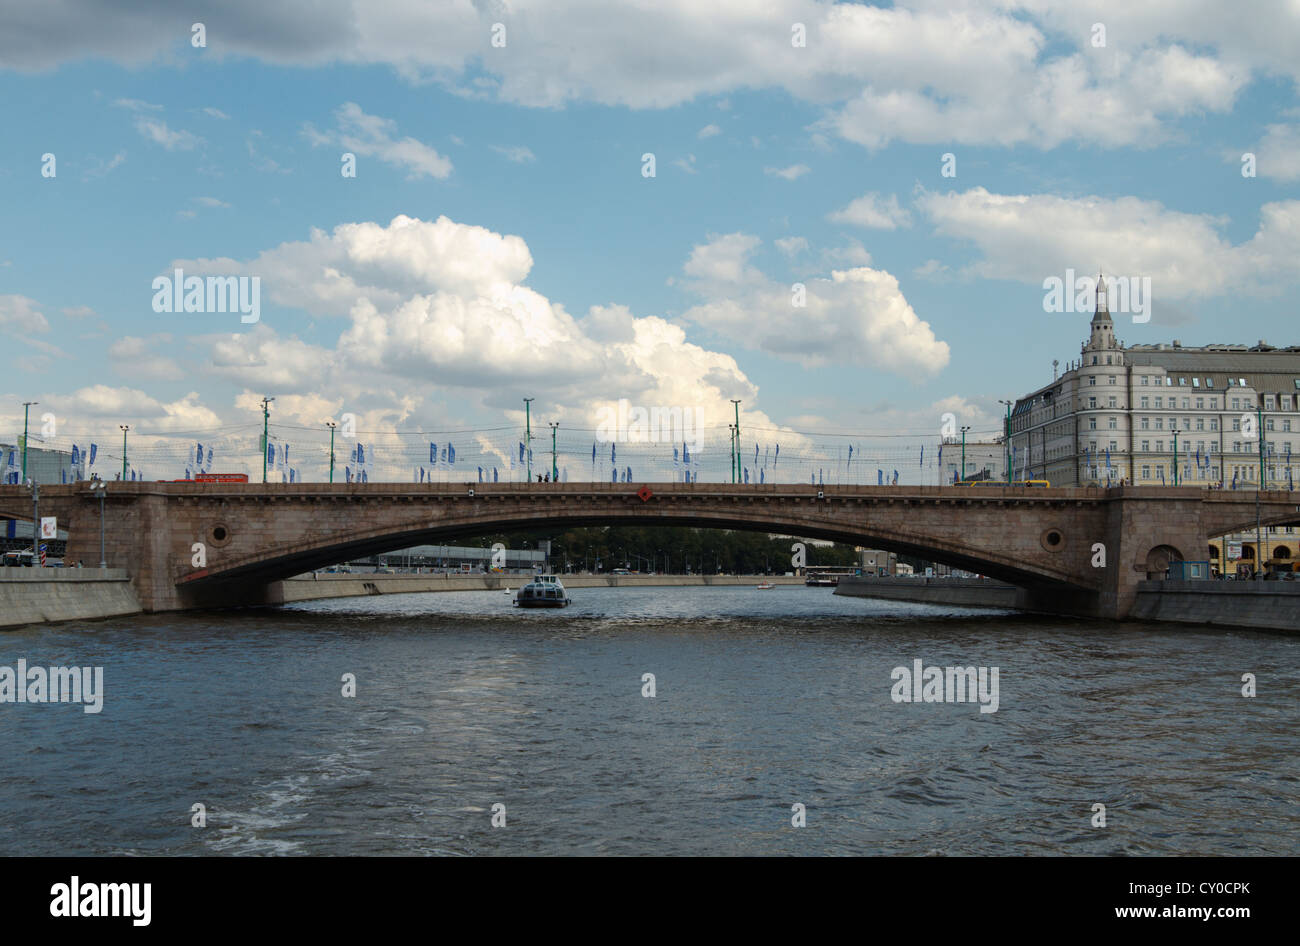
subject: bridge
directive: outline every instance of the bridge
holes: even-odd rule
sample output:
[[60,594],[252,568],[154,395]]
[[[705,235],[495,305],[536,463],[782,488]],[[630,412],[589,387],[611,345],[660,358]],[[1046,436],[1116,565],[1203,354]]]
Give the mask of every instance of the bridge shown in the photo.
[[[1041,488],[1016,487],[747,485],[698,483],[226,484],[113,481],[107,484],[103,512],[108,566],[126,568],[145,610],[159,611],[265,603],[270,583],[342,560],[476,534],[622,524],[738,529],[801,536],[892,550],[984,574],[1025,588],[1034,610],[1115,619],[1127,617],[1140,580],[1162,576],[1170,560],[1205,560],[1209,537],[1255,528],[1256,493],[1187,487]],[[83,482],[40,487],[41,516],[55,515],[68,533],[67,561],[99,564],[100,502]],[[1258,493],[1263,525],[1300,525],[1300,490]],[[24,486],[2,486],[0,490],[0,517],[30,518],[32,497]]]

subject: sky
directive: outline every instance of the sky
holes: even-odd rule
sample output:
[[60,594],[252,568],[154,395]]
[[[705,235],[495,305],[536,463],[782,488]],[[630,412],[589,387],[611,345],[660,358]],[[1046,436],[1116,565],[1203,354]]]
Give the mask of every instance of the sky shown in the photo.
[[[33,401],[32,443],[87,446],[120,464],[120,424],[130,425],[132,469],[152,478],[185,476],[197,442],[221,447],[211,469],[260,472],[261,399],[268,395],[281,475],[320,480],[328,473],[328,419],[347,426],[338,464],[380,479],[473,478],[475,466],[515,479],[526,399],[549,469],[549,423],[558,423],[556,468],[575,478],[660,478],[690,474],[669,452],[683,446],[702,481],[729,478],[732,399],[739,399],[744,474],[765,481],[934,481],[932,452],[946,418],[981,438],[1001,431],[1002,404],[1051,380],[1052,362],[1077,359],[1089,313],[1046,311],[1044,281],[1073,273],[1152,280],[1149,313],[1114,315],[1121,342],[1294,344],[1300,227],[1300,2],[919,1],[880,5],[814,2],[403,2],[2,2],[0,8],[0,352],[0,443],[22,434],[24,401]],[[182,274],[258,279],[257,322],[232,311],[159,311],[156,278]],[[621,399],[634,408],[689,411],[698,429],[607,431]],[[429,443],[458,446],[460,467],[429,457]],[[358,465],[354,440],[372,448]]]

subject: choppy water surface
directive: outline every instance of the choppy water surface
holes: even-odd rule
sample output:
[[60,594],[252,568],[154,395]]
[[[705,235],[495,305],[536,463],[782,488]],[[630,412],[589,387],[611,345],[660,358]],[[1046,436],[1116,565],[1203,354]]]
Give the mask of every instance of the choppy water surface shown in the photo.
[[[575,605],[563,611],[516,611],[502,592],[397,595],[300,604],[293,608],[116,619],[0,633],[0,664],[104,666],[105,706],[98,716],[71,705],[0,705],[0,854],[1036,854],[1294,854],[1300,851],[1297,748],[1300,638],[1272,634],[1081,622],[834,597],[828,589],[782,587],[762,593],[751,588],[571,589]],[[980,714],[977,704],[893,703],[891,671],[918,658],[927,665],[998,666],[999,712]],[[1241,675],[1257,674],[1259,696],[1243,699]],[[207,805],[207,828],[191,828],[191,805]],[[791,828],[791,805],[807,806],[807,828]],[[1094,802],[1107,805],[1107,828],[1090,826]],[[356,674],[357,697],[341,697],[344,673]],[[506,828],[491,827],[491,808],[506,805]],[[645,673],[655,674],[657,696],[641,696]]]

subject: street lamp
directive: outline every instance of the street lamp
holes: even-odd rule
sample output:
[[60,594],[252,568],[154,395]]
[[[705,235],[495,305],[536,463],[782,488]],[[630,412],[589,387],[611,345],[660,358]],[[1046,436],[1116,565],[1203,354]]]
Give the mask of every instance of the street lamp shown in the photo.
[[106,482],[102,480],[92,480],[90,486],[93,495],[97,495],[100,507],[101,543],[101,554],[100,569],[106,569],[104,507],[106,487]]
[[1173,435],[1173,464],[1172,468],[1173,478],[1173,485],[1178,486],[1178,455],[1177,444],[1179,431],[1175,429]]
[[329,457],[330,461],[329,474],[329,483],[332,484],[333,480],[335,461],[334,443],[335,439],[336,422],[331,420],[325,422],[326,426],[330,429],[330,452]]
[[39,485],[34,478],[27,483],[32,490],[33,512],[33,567],[44,567],[40,557],[39,514]]
[[739,483],[740,479],[740,461],[739,457],[740,441],[740,432],[738,408],[741,401],[737,399],[732,399],[735,412],[734,439],[735,446],[734,453],[735,466],[733,482]]
[[129,429],[129,425],[118,425],[123,432],[123,464],[121,477],[124,482],[127,478],[127,433]]
[[264,396],[262,400],[262,405],[264,417],[264,434],[262,444],[263,466],[263,484],[267,483],[267,457],[269,446],[269,403],[273,402],[276,398]]
[[1012,401],[999,399],[998,403],[1002,404],[1006,406],[1006,415],[1004,423],[1004,461],[1007,483],[1010,484],[1011,480],[1010,457],[1010,429],[1009,431],[1011,409],[1013,405]]
[[962,441],[961,470],[961,479],[964,483],[965,477],[965,452],[966,432],[972,429],[968,426],[961,427]]
[[27,479],[26,475],[27,463],[28,441],[28,414],[30,406],[36,406],[40,402],[24,402],[24,426],[22,456],[22,467],[21,478],[24,483]]
[[526,437],[525,441],[526,451],[527,475],[527,482],[531,482],[532,478],[531,465],[532,456],[531,445],[531,431],[530,408],[531,402],[536,398],[523,398],[526,410]]
[[552,430],[552,473],[551,482],[558,482],[558,469],[556,455],[556,436],[558,428],[558,422],[550,422],[550,426]]

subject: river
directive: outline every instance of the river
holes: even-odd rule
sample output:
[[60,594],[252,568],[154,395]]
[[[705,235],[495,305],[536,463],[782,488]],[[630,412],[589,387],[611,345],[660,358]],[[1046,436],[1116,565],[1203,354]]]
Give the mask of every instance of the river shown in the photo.
[[[66,704],[0,703],[5,764],[0,788],[0,854],[545,854],[1296,854],[1300,638],[1278,634],[1082,621],[851,598],[797,586],[761,591],[750,588],[571,589],[574,605],[561,611],[518,611],[503,592],[409,594],[303,603],[285,608],[157,615],[26,628],[0,633],[0,666],[102,666],[103,712]],[[894,667],[910,668],[922,665],[998,668],[998,703],[895,702]],[[1242,674],[1256,674],[1257,697],[1242,696]],[[356,696],[344,697],[344,674],[355,675]],[[194,804],[204,805],[205,827],[192,825]],[[1106,827],[1094,826],[1094,805],[1105,805]]]

